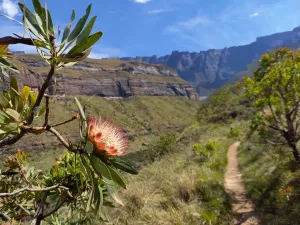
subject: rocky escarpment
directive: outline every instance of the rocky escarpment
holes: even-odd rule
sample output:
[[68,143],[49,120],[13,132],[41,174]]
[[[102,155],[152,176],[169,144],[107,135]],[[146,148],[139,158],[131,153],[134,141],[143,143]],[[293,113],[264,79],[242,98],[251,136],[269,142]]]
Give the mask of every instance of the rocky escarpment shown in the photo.
[[[59,70],[56,76],[56,87],[52,84],[49,90],[53,94],[61,95],[68,94],[93,95],[107,97],[127,97],[136,95],[165,96],[185,96],[191,99],[196,99],[197,95],[195,90],[190,84],[179,77],[176,72],[166,66],[154,65],[144,63],[132,62],[123,62],[115,59],[105,60],[95,60],[90,59],[77,64],[72,67]],[[31,55],[16,55],[17,62],[22,69],[20,74],[15,74],[20,82],[33,88],[38,89],[47,75],[48,67],[43,61],[39,60],[37,56]]]
[[128,60],[133,60],[155,64],[164,64],[176,70],[182,78],[198,87],[198,94],[203,95],[200,90],[218,88],[232,78],[237,73],[245,70],[247,65],[257,60],[264,52],[276,49],[277,48],[285,46],[295,49],[300,47],[300,26],[291,31],[285,32],[257,38],[255,42],[247,45],[240,46],[221,49],[212,49],[205,51],[189,53],[191,52],[183,52],[175,51],[168,55],[161,57],[154,56],[150,57],[121,58],[121,60],[127,61]]

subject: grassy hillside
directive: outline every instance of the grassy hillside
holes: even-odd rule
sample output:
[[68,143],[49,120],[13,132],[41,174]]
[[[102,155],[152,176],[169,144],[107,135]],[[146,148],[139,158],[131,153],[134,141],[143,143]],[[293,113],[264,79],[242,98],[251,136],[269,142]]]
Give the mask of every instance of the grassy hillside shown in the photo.
[[[171,225],[175,224],[179,225],[194,224],[229,224],[232,219],[231,204],[230,196],[225,192],[223,187],[224,175],[227,163],[226,154],[228,146],[233,140],[226,138],[229,131],[228,125],[213,125],[203,126],[195,125],[186,129],[180,136],[175,143],[168,145],[163,154],[157,157],[146,166],[141,169],[138,176],[131,176],[127,177],[129,184],[127,190],[121,192],[120,197],[125,201],[125,207],[121,207],[107,211],[108,220],[108,224],[158,224]],[[193,152],[193,145],[198,143],[203,145],[209,142],[214,143],[215,149],[210,158],[208,159]],[[156,152],[160,149],[156,147]]]
[[[195,121],[195,116],[198,106],[198,102],[182,97],[155,97],[141,96],[128,99],[107,99],[95,96],[87,102],[90,97],[81,96],[77,96],[83,105],[86,103],[86,111],[88,116],[100,116],[115,123],[128,132],[130,143],[128,152],[142,151],[151,141],[155,141],[159,136],[168,133],[176,133],[181,131]],[[10,147],[10,152],[14,152],[19,146],[25,150],[29,151],[29,155],[38,167],[46,168],[53,164],[58,151],[61,152],[61,147],[56,145],[59,143],[51,134],[44,134],[37,136],[33,135],[29,135],[14,146]],[[73,97],[52,99],[50,106],[50,123],[53,124],[70,119],[78,111]],[[66,139],[75,140],[80,136],[77,131],[78,125],[78,121],[74,121],[56,129],[68,138]],[[34,123],[39,124],[43,123],[43,118],[40,118]]]

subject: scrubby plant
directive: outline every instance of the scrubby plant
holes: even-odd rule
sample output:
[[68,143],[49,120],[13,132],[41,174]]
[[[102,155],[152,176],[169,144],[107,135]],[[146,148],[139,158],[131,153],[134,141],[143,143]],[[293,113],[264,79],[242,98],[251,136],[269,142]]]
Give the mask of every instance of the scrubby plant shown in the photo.
[[240,130],[238,128],[230,127],[230,131],[228,135],[229,138],[233,138],[239,140],[240,138]]
[[[49,64],[50,68],[49,72],[38,92],[33,92],[30,87],[19,85],[15,77],[10,77],[10,88],[8,92],[0,95],[0,153],[6,153],[4,146],[13,144],[30,134],[39,135],[43,133],[50,133],[55,136],[68,151],[50,170],[47,175],[27,165],[26,152],[20,150],[15,154],[8,157],[4,164],[6,170],[0,171],[0,220],[5,221],[9,224],[31,221],[31,224],[39,224],[43,221],[54,224],[95,224],[95,218],[103,219],[100,208],[105,205],[113,206],[106,196],[112,197],[117,203],[122,204],[115,194],[118,187],[125,188],[126,184],[120,173],[121,171],[133,174],[138,174],[135,169],[119,157],[126,153],[127,143],[127,138],[124,131],[115,125],[102,119],[86,117],[85,107],[75,98],[79,113],[72,116],[69,120],[51,124],[49,120],[51,96],[46,94],[48,88],[50,95],[54,91],[50,85],[53,79],[55,84],[56,72],[63,67],[70,66],[88,57],[91,51],[91,47],[103,36],[101,31],[91,34],[96,17],[94,17],[88,21],[91,9],[91,4],[87,7],[85,15],[79,19],[73,30],[71,29],[76,13],[72,12],[71,21],[66,27],[61,35],[60,29],[55,33],[50,12],[42,6],[39,0],[32,0],[34,8],[33,12],[23,4],[18,3],[23,15],[22,23],[7,16],[6,17],[17,22],[23,26],[28,37],[12,36],[0,38],[0,66],[3,76],[9,76],[8,71],[19,72],[10,60],[13,56],[8,49],[9,45],[20,44],[35,46],[38,53],[45,62]],[[79,139],[74,142],[68,142],[55,128],[76,120],[79,120]],[[44,116],[44,123],[38,126],[34,122],[35,118]],[[57,212],[61,210],[65,211],[63,218]]]
[[212,122],[216,123],[220,122],[225,123],[230,123],[231,120],[236,119],[246,119],[250,118],[254,111],[250,103],[249,99],[247,99],[241,90],[234,85],[227,85],[222,87],[216,91],[210,96],[208,101],[200,103],[196,116],[196,120],[197,120],[199,124],[205,124],[208,122]]
[[197,155],[205,158],[209,160],[210,160],[211,156],[215,153],[216,149],[217,149],[216,146],[215,142],[211,141],[208,141],[204,146],[200,144],[194,144],[192,148],[193,148],[193,152]]
[[148,159],[151,161],[153,161],[163,155],[170,153],[175,146],[174,145],[176,140],[175,135],[171,134],[166,134],[168,135],[161,136],[150,148],[147,154],[148,154]]
[[261,135],[265,135],[267,128],[276,131],[281,136],[285,143],[291,150],[295,161],[300,162],[300,154],[297,145],[300,139],[300,118],[299,114],[300,100],[300,79],[299,75],[300,71],[300,51],[292,51],[287,48],[282,48],[272,52],[265,53],[260,60],[260,66],[254,73],[253,78],[246,77],[241,85],[244,89],[247,97],[253,100],[253,106],[260,112],[253,118],[251,126],[253,131],[257,130]]

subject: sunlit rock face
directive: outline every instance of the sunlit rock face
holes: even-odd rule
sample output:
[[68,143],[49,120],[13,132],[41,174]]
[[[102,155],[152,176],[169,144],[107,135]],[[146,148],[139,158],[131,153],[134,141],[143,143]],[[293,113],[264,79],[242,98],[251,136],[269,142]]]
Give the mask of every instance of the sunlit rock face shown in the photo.
[[184,52],[174,51],[169,55],[161,57],[154,56],[148,57],[138,57],[130,58],[132,57],[120,58],[125,61],[132,60],[154,64],[163,64],[172,68],[185,80],[191,83],[200,90],[201,88],[210,89],[214,89],[218,88],[234,77],[237,73],[245,70],[248,64],[258,60],[261,55],[265,52],[286,46],[295,49],[300,47],[300,27],[298,27],[291,31],[290,31],[257,38],[255,42],[247,45],[231,47],[222,49],[211,49],[206,51],[194,52]]
[[[174,70],[162,65],[153,65],[145,63],[135,62],[123,62],[115,59],[109,60],[103,60],[89,59],[70,67],[57,71],[56,78],[56,85],[54,85],[54,79],[51,83],[49,89],[50,94],[63,95],[79,94],[86,95],[93,95],[105,97],[128,97],[137,95],[156,96],[184,96],[193,99],[197,99],[197,95],[195,90],[192,85],[180,78]],[[35,55],[28,55],[16,55],[16,62],[20,68],[20,74],[10,74],[17,77],[20,83],[27,85],[35,89],[39,89],[47,75],[48,69],[48,65]],[[4,87],[1,89],[7,89],[8,84],[7,79],[4,79]]]

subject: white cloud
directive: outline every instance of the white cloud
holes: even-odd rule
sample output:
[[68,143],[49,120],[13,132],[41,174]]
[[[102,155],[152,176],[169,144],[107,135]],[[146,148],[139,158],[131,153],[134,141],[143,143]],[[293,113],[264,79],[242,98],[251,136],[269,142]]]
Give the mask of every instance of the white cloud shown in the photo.
[[193,18],[192,18],[186,21],[178,23],[178,25],[186,29],[193,29],[200,25],[209,25],[213,23],[214,22],[210,19],[204,16],[198,16]]
[[178,22],[178,23],[172,26],[170,26],[166,27],[165,31],[169,32],[178,33],[182,32],[184,30],[192,30],[200,26],[206,26],[210,25],[215,22],[205,16],[197,16],[184,21]]
[[89,56],[89,58],[97,59],[108,58],[110,57],[109,54],[103,53],[99,53],[91,52]]
[[144,4],[150,1],[151,0],[132,0],[136,3],[140,3]]
[[172,11],[172,9],[162,8],[158,8],[160,9],[156,9],[150,10],[149,9],[148,14],[158,14]]
[[16,2],[11,0],[3,0],[1,4],[0,5],[0,11],[1,11],[11,17],[15,17],[19,12],[18,10],[18,6]]
[[106,47],[102,45],[99,45],[95,47],[89,56],[89,58],[97,58],[95,59],[107,58],[122,57],[127,55],[121,50],[117,48]]
[[259,16],[259,13],[257,12],[255,12],[249,15],[250,19],[251,18]]

